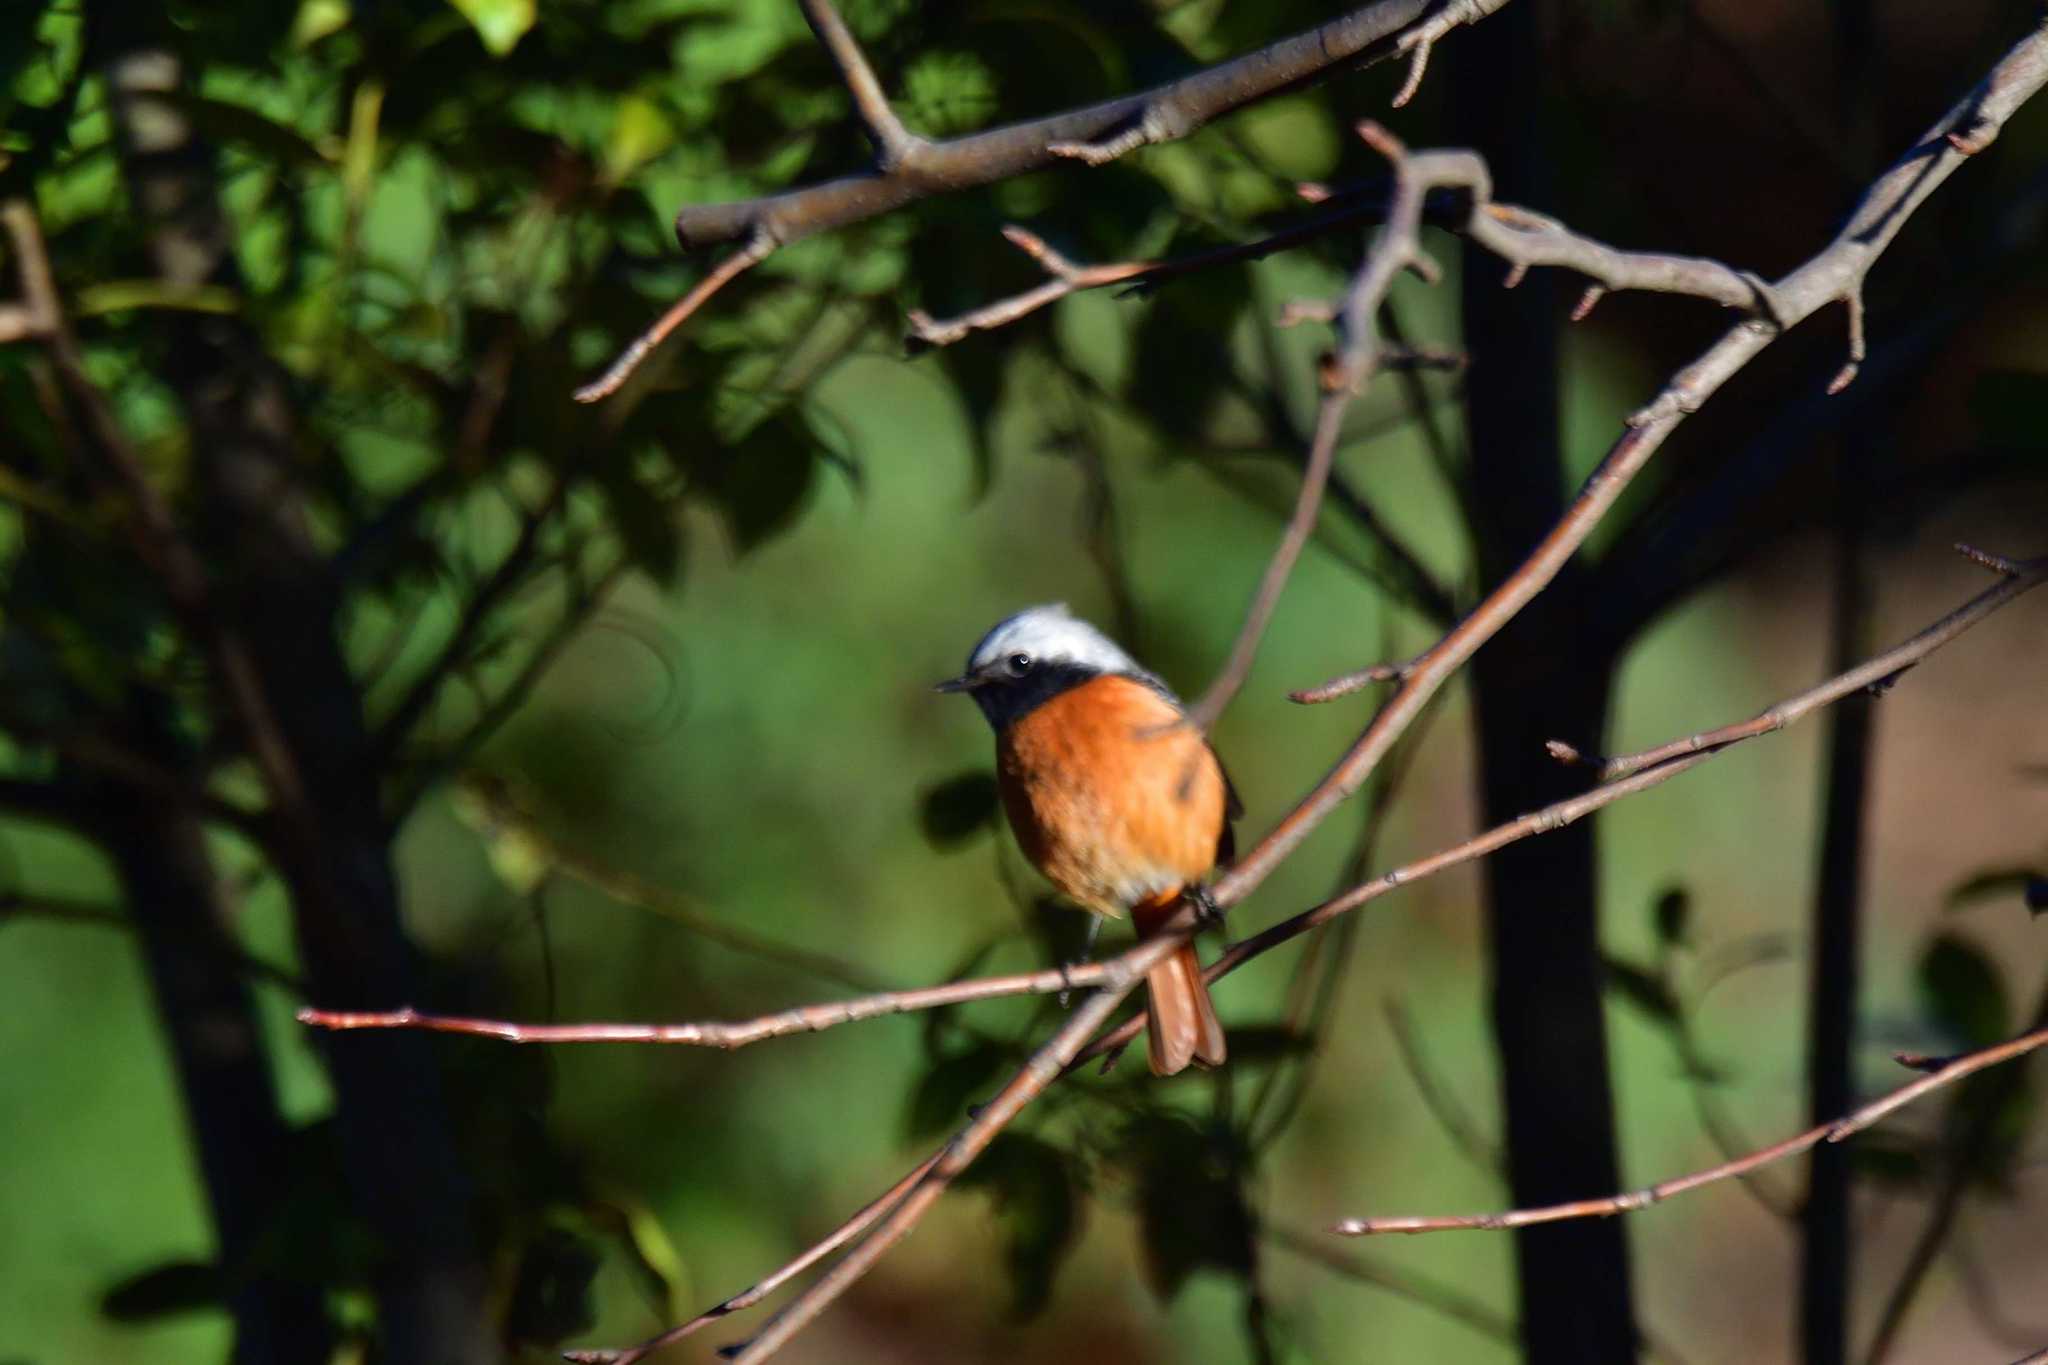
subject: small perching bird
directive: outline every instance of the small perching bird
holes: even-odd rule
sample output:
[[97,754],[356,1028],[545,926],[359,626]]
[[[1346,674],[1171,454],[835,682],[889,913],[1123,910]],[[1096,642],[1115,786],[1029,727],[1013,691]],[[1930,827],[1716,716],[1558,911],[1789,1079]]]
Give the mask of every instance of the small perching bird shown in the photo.
[[[998,623],[973,649],[962,676],[937,684],[937,691],[970,693],[996,732],[1000,798],[1024,854],[1065,896],[1099,915],[1120,919],[1128,910],[1141,939],[1170,919],[1185,894],[1207,901],[1202,881],[1233,853],[1230,822],[1242,813],[1236,794],[1204,735],[1184,722],[1184,706],[1169,688],[1099,630],[1072,615],[1064,603],[1031,607]],[[1154,1073],[1172,1076],[1192,1062],[1223,1063],[1227,1048],[1191,942],[1149,972],[1148,1056]]]

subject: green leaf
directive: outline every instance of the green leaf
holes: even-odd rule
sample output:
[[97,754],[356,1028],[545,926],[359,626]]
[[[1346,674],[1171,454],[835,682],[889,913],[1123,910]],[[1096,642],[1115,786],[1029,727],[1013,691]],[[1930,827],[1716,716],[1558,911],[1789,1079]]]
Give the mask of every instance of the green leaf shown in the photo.
[[655,1302],[664,1320],[677,1317],[677,1306],[688,1283],[687,1268],[658,1215],[645,1202],[629,1195],[613,1192],[598,1208],[615,1223],[615,1239],[625,1251],[632,1267]]
[[813,482],[817,461],[809,436],[785,415],[779,414],[758,425],[735,445],[716,452],[705,478],[729,526],[739,552],[746,553],[787,528],[798,516]]
[[911,1097],[905,1124],[909,1137],[924,1138],[957,1125],[973,1102],[988,1090],[1007,1061],[1005,1051],[993,1043],[975,1043],[965,1050],[942,1057],[920,1080]]
[[943,849],[957,846],[990,828],[996,815],[997,795],[994,774],[976,769],[953,777],[926,791],[920,799],[920,820],[926,839],[936,847]]
[[512,1341],[549,1347],[588,1330],[597,1320],[592,1288],[603,1258],[591,1241],[559,1225],[543,1228],[523,1250],[506,1313],[505,1330]]
[[1988,956],[1979,948],[1956,935],[1942,935],[1931,944],[1919,963],[1919,984],[1928,1013],[1942,1029],[1970,1049],[1979,1048],[2001,1041],[2008,1035],[2010,1012],[2002,979]]
[[125,1323],[146,1323],[169,1316],[219,1308],[225,1303],[225,1280],[216,1264],[195,1262],[170,1262],[128,1277],[104,1292],[100,1304],[101,1313],[113,1321]]
[[303,49],[345,27],[352,19],[352,5],[349,0],[302,0],[293,22],[290,41],[294,48]]
[[1209,1267],[1240,1278],[1249,1276],[1255,1264],[1255,1225],[1243,1188],[1242,1154],[1233,1135],[1223,1129],[1202,1129],[1180,1116],[1147,1113],[1127,1127],[1123,1149],[1131,1153],[1136,1166],[1140,1220],[1149,1276],[1161,1299],[1172,1299],[1194,1271]]
[[642,166],[665,152],[676,140],[676,130],[661,107],[643,95],[628,95],[618,101],[603,155],[604,177],[614,185],[624,181]]
[[1689,940],[1690,900],[1688,891],[1674,887],[1661,894],[1653,905],[1653,921],[1658,942],[1668,949],[1686,944]]
[[673,505],[615,466],[597,475],[596,481],[631,562],[661,584],[672,586],[678,580],[682,564],[682,530]]
[[960,1178],[961,1185],[981,1189],[992,1195],[1003,1230],[1006,1260],[1013,1286],[1013,1312],[1019,1319],[1037,1315],[1048,1304],[1058,1269],[1077,1242],[1082,1207],[1072,1159],[1062,1149],[1027,1135],[1006,1132],[995,1139],[983,1155]]
[[450,4],[465,17],[476,31],[487,50],[495,56],[503,57],[511,52],[537,20],[537,0],[449,0]]

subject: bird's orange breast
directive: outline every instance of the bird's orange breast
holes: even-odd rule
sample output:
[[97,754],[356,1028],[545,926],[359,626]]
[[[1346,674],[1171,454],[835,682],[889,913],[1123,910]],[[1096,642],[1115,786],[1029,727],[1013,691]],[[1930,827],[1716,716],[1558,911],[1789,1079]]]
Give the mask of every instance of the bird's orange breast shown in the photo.
[[1117,916],[1136,903],[1196,883],[1212,869],[1226,818],[1226,781],[1203,735],[1182,725],[1180,709],[1153,689],[1131,678],[1106,674],[1062,692],[1019,718],[998,736],[998,787],[1023,852],[1064,894],[1092,910]]

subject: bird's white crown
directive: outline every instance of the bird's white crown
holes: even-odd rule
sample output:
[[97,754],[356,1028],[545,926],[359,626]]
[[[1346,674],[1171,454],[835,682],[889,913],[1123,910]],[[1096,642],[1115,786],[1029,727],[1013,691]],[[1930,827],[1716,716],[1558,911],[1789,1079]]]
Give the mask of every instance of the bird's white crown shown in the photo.
[[1025,654],[1037,663],[1073,665],[1103,673],[1145,674],[1140,665],[1104,633],[1073,615],[1065,603],[1049,603],[1028,608],[1001,621],[988,632],[971,653],[967,665],[970,674],[1015,654]]

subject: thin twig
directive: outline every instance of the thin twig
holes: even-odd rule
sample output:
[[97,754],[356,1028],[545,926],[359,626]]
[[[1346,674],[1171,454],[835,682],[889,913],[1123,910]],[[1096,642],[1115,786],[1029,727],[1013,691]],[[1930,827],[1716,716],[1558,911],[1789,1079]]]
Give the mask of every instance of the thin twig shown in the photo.
[[927,1175],[944,1154],[943,1148],[918,1165],[891,1187],[806,1251],[753,1285],[684,1322],[629,1348],[578,1350],[565,1353],[565,1358],[580,1365],[629,1365],[662,1348],[692,1334],[711,1323],[760,1302],[787,1281],[845,1245],[858,1239]]
[[1731,1161],[1622,1194],[1537,1208],[1528,1208],[1488,1214],[1345,1219],[1331,1229],[1342,1235],[1359,1236],[1469,1229],[1507,1229],[1587,1217],[1604,1217],[1637,1210],[1702,1186],[1737,1176],[1827,1142],[1838,1142],[1873,1125],[1896,1110],[1933,1091],[1982,1070],[2016,1058],[2048,1044],[2047,1028],[1954,1059],[1939,1072],[1918,1078],[1854,1112]]
[[776,1315],[733,1356],[736,1365],[760,1365],[870,1270],[883,1254],[909,1233],[946,1189],[1027,1104],[1057,1078],[1087,1040],[1111,1016],[1149,968],[1179,949],[1188,936],[1182,931],[1149,940],[1124,958],[1127,968],[1081,1005],[1049,1042],[1036,1051],[1010,1082],[947,1142],[938,1160],[853,1251]]
[[1248,677],[1264,634],[1293,569],[1316,524],[1346,408],[1378,370],[1384,358],[1377,318],[1395,280],[1406,270],[1432,276],[1435,268],[1421,249],[1420,233],[1425,197],[1449,164],[1436,155],[1411,156],[1397,138],[1370,120],[1358,126],[1359,136],[1389,161],[1395,183],[1385,224],[1377,233],[1347,291],[1338,314],[1341,348],[1325,366],[1324,393],[1294,511],[1261,579],[1223,668],[1188,714],[1188,725],[1205,732],[1211,728]]
[[704,303],[732,280],[767,257],[774,248],[774,240],[765,233],[757,233],[745,246],[727,256],[691,290],[624,349],[601,376],[573,392],[573,399],[585,404],[598,402],[619,390],[648,356]]
[[[1995,561],[1996,571],[2003,575],[2002,581],[1905,642],[1824,683],[1774,705],[1748,720],[1695,733],[1636,753],[1605,760],[1599,767],[1602,781],[1623,777],[1680,755],[1709,750],[1784,728],[1823,706],[1860,689],[1884,685],[1939,646],[2048,577],[2048,556],[2028,562]],[[1561,742],[1552,747],[1561,757],[1576,752]],[[1989,557],[1967,551],[1980,562]]]
[[1122,284],[1133,294],[1147,294],[1166,281],[1217,266],[1258,259],[1320,237],[1335,230],[1380,215],[1385,207],[1361,196],[1335,210],[1308,218],[1253,241],[1225,245],[1162,261],[1083,265],[1071,261],[1019,226],[1005,227],[1005,237],[1040,263],[1050,278],[1043,284],[940,322],[919,309],[907,313],[911,338],[921,346],[947,346],[975,332],[997,329],[1074,293]]

